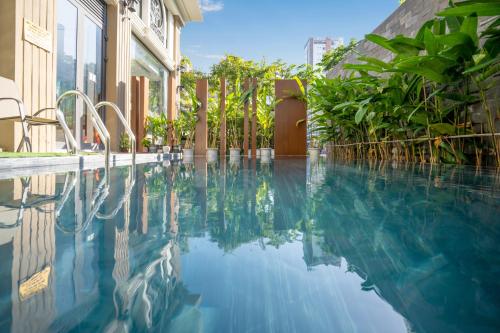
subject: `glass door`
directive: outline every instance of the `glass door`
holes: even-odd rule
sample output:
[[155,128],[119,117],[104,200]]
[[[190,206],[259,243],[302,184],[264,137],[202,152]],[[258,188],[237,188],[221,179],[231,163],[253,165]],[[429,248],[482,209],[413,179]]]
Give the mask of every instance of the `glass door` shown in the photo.
[[[103,99],[103,89],[102,85],[103,71],[103,30],[92,20],[85,15],[84,24],[83,69],[83,92],[90,98],[94,105]],[[101,142],[97,133],[92,124],[90,116],[86,109],[86,106],[83,106],[85,112],[83,112],[81,125],[82,139],[82,149],[87,149],[94,150],[99,148]]]
[[[99,19],[76,0],[58,0],[58,22],[57,75],[57,97],[69,90],[76,89],[86,93],[94,104],[103,99],[104,45],[103,31],[104,23],[104,17]],[[82,100],[75,97],[69,97],[62,103],[61,108],[65,115],[68,124],[81,150],[97,150],[100,145],[100,140],[92,124],[91,119]],[[57,130],[57,149],[66,149],[66,144],[62,130]]]
[[[58,0],[57,14],[59,12],[57,26],[57,69],[56,90],[57,98],[66,91],[76,89],[77,83],[77,43],[78,21],[78,11],[77,7],[67,0]],[[61,110],[65,115],[66,122],[76,138],[77,134],[75,130],[76,126],[76,98],[72,97],[64,100],[61,106]],[[61,150],[65,149],[66,145],[64,133],[59,126],[56,132],[56,149]]]

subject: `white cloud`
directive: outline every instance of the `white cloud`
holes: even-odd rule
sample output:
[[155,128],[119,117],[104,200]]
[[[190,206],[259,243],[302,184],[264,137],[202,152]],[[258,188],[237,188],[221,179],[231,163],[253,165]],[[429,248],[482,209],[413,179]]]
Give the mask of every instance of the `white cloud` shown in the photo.
[[208,0],[201,0],[200,2],[200,6],[203,12],[215,12],[222,11],[224,7],[224,5],[222,1]]
[[224,56],[223,55],[211,54],[199,54],[197,55],[204,58],[211,59],[220,60],[224,58]]

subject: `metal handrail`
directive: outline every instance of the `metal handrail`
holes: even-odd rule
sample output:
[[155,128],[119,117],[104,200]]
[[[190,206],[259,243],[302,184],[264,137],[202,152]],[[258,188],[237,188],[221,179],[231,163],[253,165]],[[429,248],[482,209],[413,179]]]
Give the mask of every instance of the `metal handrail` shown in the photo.
[[101,220],[112,220],[118,213],[122,208],[125,202],[129,200],[136,181],[136,173],[135,164],[132,164],[131,169],[131,173],[130,182],[125,191],[123,195],[115,208],[111,213],[107,214],[102,214],[98,212],[96,213],[95,217]]
[[69,90],[64,93],[57,99],[56,104],[57,112],[56,110],[56,115],[59,121],[62,125],[64,132],[65,130],[66,137],[69,137],[73,148],[74,152],[76,152],[78,148],[75,140],[64,119],[64,114],[60,111],[59,107],[62,100],[67,97],[72,96],[78,96],[82,98],[87,107],[87,109],[91,114],[91,118],[92,122],[96,128],[99,135],[101,139],[104,143],[105,149],[105,165],[106,171],[108,174],[110,162],[110,136],[108,131],[101,118],[97,112],[89,97],[80,91],[78,90]]
[[[82,223],[81,227],[74,230],[67,230],[60,224],[59,219],[59,215],[55,216],[55,225],[57,229],[64,233],[71,234],[78,234],[81,232],[85,231],[98,212],[100,208],[109,194],[109,187],[107,179],[107,174],[105,174],[103,178],[98,185],[91,199],[90,204],[92,208],[84,222]],[[66,199],[60,206],[57,212],[59,214],[62,210],[63,207],[66,202]],[[71,185],[71,190],[67,191],[70,192],[75,187]]]
[[107,101],[104,101],[100,102],[95,105],[95,109],[98,110],[102,107],[110,106],[115,112],[123,125],[131,141],[132,159],[132,164],[135,164],[136,158],[136,149],[137,151],[136,142],[136,137],[121,111],[117,105],[111,102]]

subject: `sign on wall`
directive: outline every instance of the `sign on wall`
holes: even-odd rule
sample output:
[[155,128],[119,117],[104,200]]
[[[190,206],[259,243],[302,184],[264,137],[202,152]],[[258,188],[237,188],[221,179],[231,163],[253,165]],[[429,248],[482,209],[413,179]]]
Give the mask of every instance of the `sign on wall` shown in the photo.
[[52,34],[48,31],[37,25],[27,19],[24,19],[24,40],[25,40],[49,52],[52,52]]

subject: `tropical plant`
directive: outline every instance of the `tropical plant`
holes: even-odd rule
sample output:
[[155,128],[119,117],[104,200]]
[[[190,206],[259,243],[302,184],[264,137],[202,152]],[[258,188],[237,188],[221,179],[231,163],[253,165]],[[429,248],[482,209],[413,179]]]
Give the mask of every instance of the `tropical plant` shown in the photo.
[[200,102],[197,98],[195,93],[191,91],[190,96],[190,103],[189,107],[183,106],[182,105],[180,113],[178,117],[174,122],[174,127],[176,136],[179,141],[185,140],[184,143],[184,148],[189,149],[194,148],[194,140],[195,134],[196,124],[198,120],[197,112],[200,106]]
[[215,98],[210,97],[208,101],[207,119],[208,133],[208,148],[217,148],[219,143],[219,137],[221,121],[221,116],[219,107]]
[[131,144],[129,136],[124,132],[123,131],[120,135],[120,139],[119,144],[120,151],[124,152],[128,152],[131,147]]
[[152,144],[160,144],[160,139],[162,139],[164,144],[168,144],[168,134],[171,127],[171,123],[167,118],[166,114],[161,113],[158,115],[154,115],[146,117],[146,124],[145,129],[147,134],[152,136],[151,137]]
[[272,148],[272,140],[274,133],[274,128],[275,108],[279,102],[276,98],[271,92],[271,85],[262,85],[257,101],[257,108],[258,136],[259,146],[262,148]]
[[341,45],[329,51],[324,54],[320,64],[324,71],[328,71],[332,69],[342,61],[348,53],[354,51],[358,43],[355,39],[351,39],[347,46]]
[[500,166],[500,151],[494,136],[495,128],[492,120],[499,109],[493,110],[487,99],[488,91],[496,86],[500,65],[499,49],[500,23],[499,19],[494,20],[482,34],[478,33],[478,15],[500,15],[499,2],[465,1],[454,5],[440,13],[439,17],[425,23],[415,37],[397,36],[391,39],[372,34],[367,35],[366,39],[392,52],[395,57],[389,62],[364,56],[358,59],[363,63],[344,65],[354,73],[348,78],[319,79],[314,82],[310,95],[314,121],[318,123],[321,140],[350,145],[340,149],[342,154],[350,158],[370,157],[387,159],[396,154],[399,158],[433,162],[466,163],[471,152],[479,165],[484,149],[484,141],[466,137],[478,133],[472,126],[471,108],[482,106],[487,116],[486,130],[492,134],[490,142],[494,149],[497,162]]

